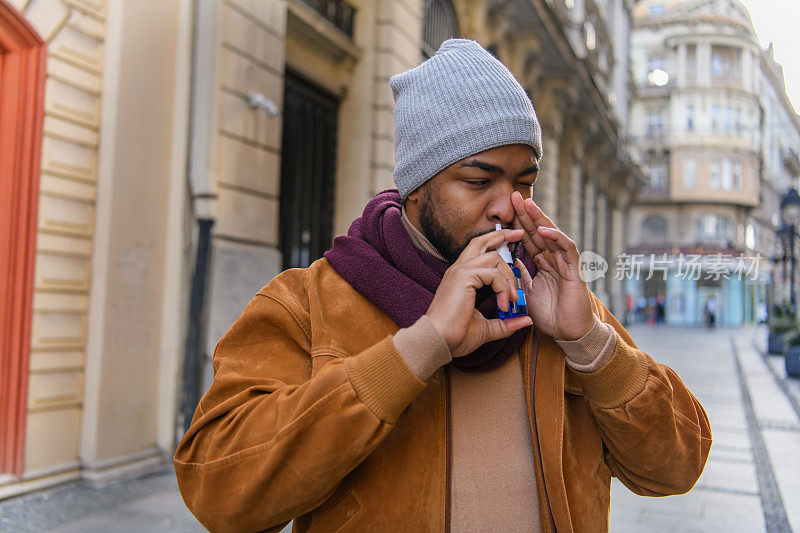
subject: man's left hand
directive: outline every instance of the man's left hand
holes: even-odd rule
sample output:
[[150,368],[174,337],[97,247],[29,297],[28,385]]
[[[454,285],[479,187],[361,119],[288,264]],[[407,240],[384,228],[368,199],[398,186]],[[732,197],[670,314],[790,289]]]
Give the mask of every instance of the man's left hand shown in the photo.
[[516,215],[513,227],[525,229],[525,234],[521,241],[527,253],[533,257],[539,270],[533,280],[524,265],[519,264],[526,297],[528,313],[536,327],[542,332],[558,340],[576,340],[588,333],[594,324],[590,293],[586,283],[580,278],[580,255],[574,241],[561,231],[556,226],[531,199],[524,199],[517,191],[511,196]]

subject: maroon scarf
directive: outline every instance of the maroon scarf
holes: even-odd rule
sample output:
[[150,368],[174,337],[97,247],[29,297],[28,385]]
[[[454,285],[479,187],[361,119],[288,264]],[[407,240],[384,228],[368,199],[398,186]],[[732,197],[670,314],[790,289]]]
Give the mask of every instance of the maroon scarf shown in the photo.
[[[426,312],[449,264],[415,247],[402,222],[401,199],[396,189],[390,189],[377,194],[366,206],[362,215],[353,222],[346,236],[337,236],[331,249],[324,254],[331,265],[349,284],[384,312],[401,328],[411,326]],[[468,355],[454,359],[452,364],[462,371],[473,372],[487,371],[499,366],[520,348],[529,328],[524,328],[508,338],[486,343]],[[488,287],[484,287],[476,294],[476,308],[487,318],[497,318],[498,312],[495,293]],[[535,263],[522,252],[521,259],[533,277],[536,272]]]

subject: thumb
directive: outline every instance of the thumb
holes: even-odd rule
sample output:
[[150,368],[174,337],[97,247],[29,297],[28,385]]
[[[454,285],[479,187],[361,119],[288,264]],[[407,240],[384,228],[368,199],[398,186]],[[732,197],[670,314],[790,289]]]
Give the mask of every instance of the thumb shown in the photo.
[[532,325],[532,319],[528,316],[521,316],[508,319],[495,319],[487,320],[488,326],[488,337],[483,343],[509,337],[517,331],[526,327]]

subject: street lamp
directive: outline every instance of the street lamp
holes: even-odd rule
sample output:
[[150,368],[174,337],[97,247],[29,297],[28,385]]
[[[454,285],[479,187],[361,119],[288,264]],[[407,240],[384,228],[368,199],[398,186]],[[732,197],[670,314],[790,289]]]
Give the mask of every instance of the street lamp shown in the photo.
[[790,305],[791,313],[794,314],[796,310],[795,282],[795,258],[794,245],[796,234],[796,226],[800,221],[800,195],[795,188],[790,188],[782,197],[780,203],[781,226],[777,231],[777,235],[783,244],[784,256],[788,255],[790,263],[790,275],[788,279],[790,295]]

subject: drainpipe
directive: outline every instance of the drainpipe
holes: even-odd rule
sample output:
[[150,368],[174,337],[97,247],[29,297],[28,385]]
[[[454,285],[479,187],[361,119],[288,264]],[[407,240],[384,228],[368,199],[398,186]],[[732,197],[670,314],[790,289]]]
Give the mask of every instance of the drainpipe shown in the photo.
[[211,171],[210,148],[216,127],[214,119],[214,94],[216,75],[220,5],[216,0],[193,0],[193,32],[189,132],[189,144],[187,152],[187,182],[193,220],[196,224],[197,236],[187,321],[187,331],[183,361],[181,396],[176,430],[180,438],[189,425],[202,393],[203,366],[207,356],[205,348],[206,334],[208,273],[210,268],[212,228],[215,222],[215,203],[217,196],[214,189]]
[[[192,63],[189,128],[189,141],[187,160],[188,186],[193,218],[197,225],[197,243],[190,295],[187,334],[184,354],[181,395],[177,428],[178,440],[188,428],[197,405],[203,393],[202,389],[204,364],[208,359],[206,348],[207,291],[212,251],[212,229],[216,219],[215,206],[217,195],[215,189],[212,169],[213,145],[216,130],[215,111],[217,80],[217,63],[219,40],[219,23],[222,4],[216,0],[193,0],[193,30]],[[251,92],[246,99],[251,109],[262,109],[272,118],[279,116],[280,110],[274,102],[261,93]]]

